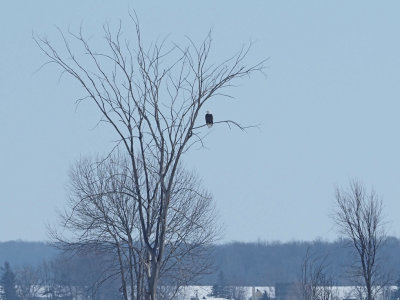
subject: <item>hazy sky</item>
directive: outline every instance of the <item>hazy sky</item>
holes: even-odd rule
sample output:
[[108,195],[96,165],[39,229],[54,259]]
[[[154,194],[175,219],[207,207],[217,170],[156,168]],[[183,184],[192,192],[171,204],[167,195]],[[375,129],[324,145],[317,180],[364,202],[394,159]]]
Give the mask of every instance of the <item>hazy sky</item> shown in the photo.
[[108,1],[49,0],[26,1],[3,1],[0,12],[1,41],[0,60],[0,241],[19,239],[30,240],[47,240],[46,224],[56,224],[56,209],[63,209],[66,197],[67,172],[71,164],[83,156],[106,153],[113,145],[114,136],[106,126],[96,126],[99,115],[92,105],[84,104],[77,109],[73,101],[84,93],[78,84],[68,78],[58,80],[59,71],[51,66],[36,72],[45,59],[32,40],[32,32],[49,37],[57,45],[61,41],[56,28],[76,30],[81,24],[95,44],[99,44],[103,35],[101,26],[106,22],[116,26],[122,18],[128,37],[131,29],[127,16],[129,9],[135,9],[141,21],[143,38],[149,42],[169,35],[170,41],[182,41],[185,34],[199,42],[212,27],[214,43],[211,60],[220,61],[228,57],[250,40],[255,43],[249,56],[249,63],[268,57],[266,75],[244,79],[230,92],[237,98],[232,102],[218,98],[209,108],[217,119],[234,119],[244,124],[260,123],[260,128],[246,133],[216,126],[211,130],[204,149],[192,151],[185,159],[187,166],[196,169],[215,199],[225,231],[224,241],[286,240],[336,239],[337,233],[330,216],[334,206],[334,187],[347,184],[349,178],[358,178],[382,196],[389,234],[400,236],[400,91],[400,2],[396,1],[177,1]]

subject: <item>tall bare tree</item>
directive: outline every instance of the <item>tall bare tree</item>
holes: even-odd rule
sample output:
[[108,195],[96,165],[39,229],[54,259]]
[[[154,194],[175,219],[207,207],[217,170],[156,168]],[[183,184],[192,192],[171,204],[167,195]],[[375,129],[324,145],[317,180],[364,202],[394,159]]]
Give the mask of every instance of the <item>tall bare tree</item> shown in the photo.
[[367,191],[363,184],[357,181],[351,181],[348,188],[336,188],[336,203],[337,207],[334,218],[344,237],[350,240],[355,252],[357,259],[356,263],[351,268],[351,274],[355,280],[355,284],[363,289],[358,295],[368,300],[373,300],[379,292],[383,286],[387,285],[387,278],[380,268],[378,262],[379,254],[386,236],[382,211],[382,201],[373,190]]
[[[174,187],[176,183],[178,170],[183,156],[193,145],[202,144],[206,135],[203,115],[206,104],[211,100],[216,101],[229,96],[226,89],[239,80],[263,69],[263,61],[247,66],[245,59],[251,46],[244,47],[231,57],[219,63],[210,63],[210,52],[212,40],[210,33],[199,46],[189,38],[187,45],[181,46],[174,43],[167,47],[167,40],[146,45],[143,40],[137,16],[132,16],[136,41],[132,42],[122,35],[122,26],[113,31],[109,26],[104,26],[105,44],[108,50],[95,50],[89,43],[82,30],[76,33],[60,31],[63,47],[57,47],[47,39],[38,36],[34,38],[38,46],[48,58],[48,62],[57,65],[63,72],[75,78],[86,94],[78,101],[91,101],[101,114],[102,120],[111,126],[119,140],[117,146],[125,151],[130,161],[132,186],[137,201],[138,219],[141,237],[147,255],[146,275],[147,279],[146,288],[147,299],[155,300],[158,283],[166,252],[169,218]],[[214,120],[214,124],[225,124],[243,129],[245,128],[233,120]]]

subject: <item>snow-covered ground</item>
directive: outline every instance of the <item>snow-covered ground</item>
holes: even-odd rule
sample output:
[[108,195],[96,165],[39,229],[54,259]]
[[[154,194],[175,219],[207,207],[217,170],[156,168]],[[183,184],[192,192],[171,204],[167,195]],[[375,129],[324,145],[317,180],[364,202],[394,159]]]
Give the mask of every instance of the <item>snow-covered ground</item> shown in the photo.
[[[224,298],[220,298],[211,296],[212,290],[212,286],[201,286],[198,285],[194,286],[188,286],[182,287],[174,299],[179,300],[205,299],[210,300],[227,300]],[[275,298],[275,287],[271,286],[258,286],[254,287],[229,287],[235,290],[236,294],[242,296],[234,299],[243,299],[250,300],[254,290],[257,297],[256,299],[260,299],[262,294],[263,295],[265,291],[270,298]],[[332,289],[332,300],[353,299],[358,299],[356,292],[356,287],[352,286],[334,286]],[[392,299],[389,292],[398,289],[394,285],[383,289],[376,299],[377,300],[383,300]],[[39,288],[37,291],[38,298],[48,298],[44,294],[44,288]],[[73,300],[81,300],[86,299],[85,297],[78,297]]]
[[[218,298],[210,296],[212,290],[212,286],[188,286],[183,288],[179,296],[179,299],[186,299],[184,300],[196,299],[196,295],[200,299],[217,300],[221,300],[224,298]],[[357,298],[355,291],[355,287],[349,286],[336,286],[332,288],[332,294],[335,299],[346,299]],[[272,286],[256,286],[255,289],[256,293],[260,295],[266,291],[270,298],[275,298],[275,288]],[[253,287],[239,287],[244,293],[245,299],[251,299]],[[380,297],[380,299],[389,299],[386,298],[388,290],[394,290],[397,288],[394,286],[387,288],[384,297]]]
[[[212,286],[187,286],[182,289],[182,293],[179,295],[184,299],[190,299],[197,296],[199,299],[220,300],[225,299],[223,298],[218,298],[210,296],[212,290]],[[271,297],[275,296],[274,290],[275,291],[274,287],[263,286],[263,287],[258,286],[254,289],[262,294],[265,292]],[[242,289],[247,300],[251,297],[252,293],[252,287],[237,287],[238,289]]]

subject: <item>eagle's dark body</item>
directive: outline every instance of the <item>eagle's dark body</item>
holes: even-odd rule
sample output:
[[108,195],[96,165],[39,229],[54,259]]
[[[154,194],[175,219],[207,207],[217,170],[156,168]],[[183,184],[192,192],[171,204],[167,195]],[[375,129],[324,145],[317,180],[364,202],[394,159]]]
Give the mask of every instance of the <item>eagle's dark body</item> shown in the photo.
[[205,114],[205,119],[206,123],[209,128],[212,127],[213,123],[213,115],[209,112],[207,112],[206,116]]

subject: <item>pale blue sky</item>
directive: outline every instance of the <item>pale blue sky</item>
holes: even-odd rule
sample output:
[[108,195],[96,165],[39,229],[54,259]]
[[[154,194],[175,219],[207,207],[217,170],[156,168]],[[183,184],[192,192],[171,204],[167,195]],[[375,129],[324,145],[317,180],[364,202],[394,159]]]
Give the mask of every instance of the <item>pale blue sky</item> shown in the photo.
[[224,241],[285,240],[309,240],[319,237],[332,240],[338,235],[329,216],[334,206],[334,186],[348,183],[349,178],[357,178],[374,188],[383,198],[389,233],[400,237],[400,138],[400,38],[400,1],[209,1],[109,1],[79,0],[59,1],[50,0],[26,1],[15,0],[2,3],[0,13],[1,38],[0,63],[0,241],[16,239],[46,240],[46,223],[55,224],[55,208],[62,209],[66,195],[67,172],[71,164],[82,156],[105,152],[112,147],[113,135],[105,126],[95,127],[99,116],[93,106],[84,104],[75,111],[74,99],[83,94],[76,83],[67,78],[58,82],[58,71],[51,67],[35,72],[45,60],[31,38],[33,32],[46,36],[57,44],[60,40],[55,27],[77,29],[81,23],[94,42],[102,38],[101,25],[107,22],[117,25],[121,18],[128,27],[128,9],[135,9],[141,21],[144,39],[150,41],[168,34],[171,40],[181,41],[186,34],[199,42],[212,27],[214,40],[212,60],[221,60],[233,53],[243,44],[251,40],[255,42],[249,57],[250,63],[268,57],[266,75],[243,80],[239,86],[231,91],[236,98],[235,102],[219,101],[210,108],[216,118],[234,119],[246,124],[260,123],[260,129],[246,133],[215,126],[206,142],[207,149],[191,152],[186,158],[187,165],[196,169],[215,199],[225,231]]

